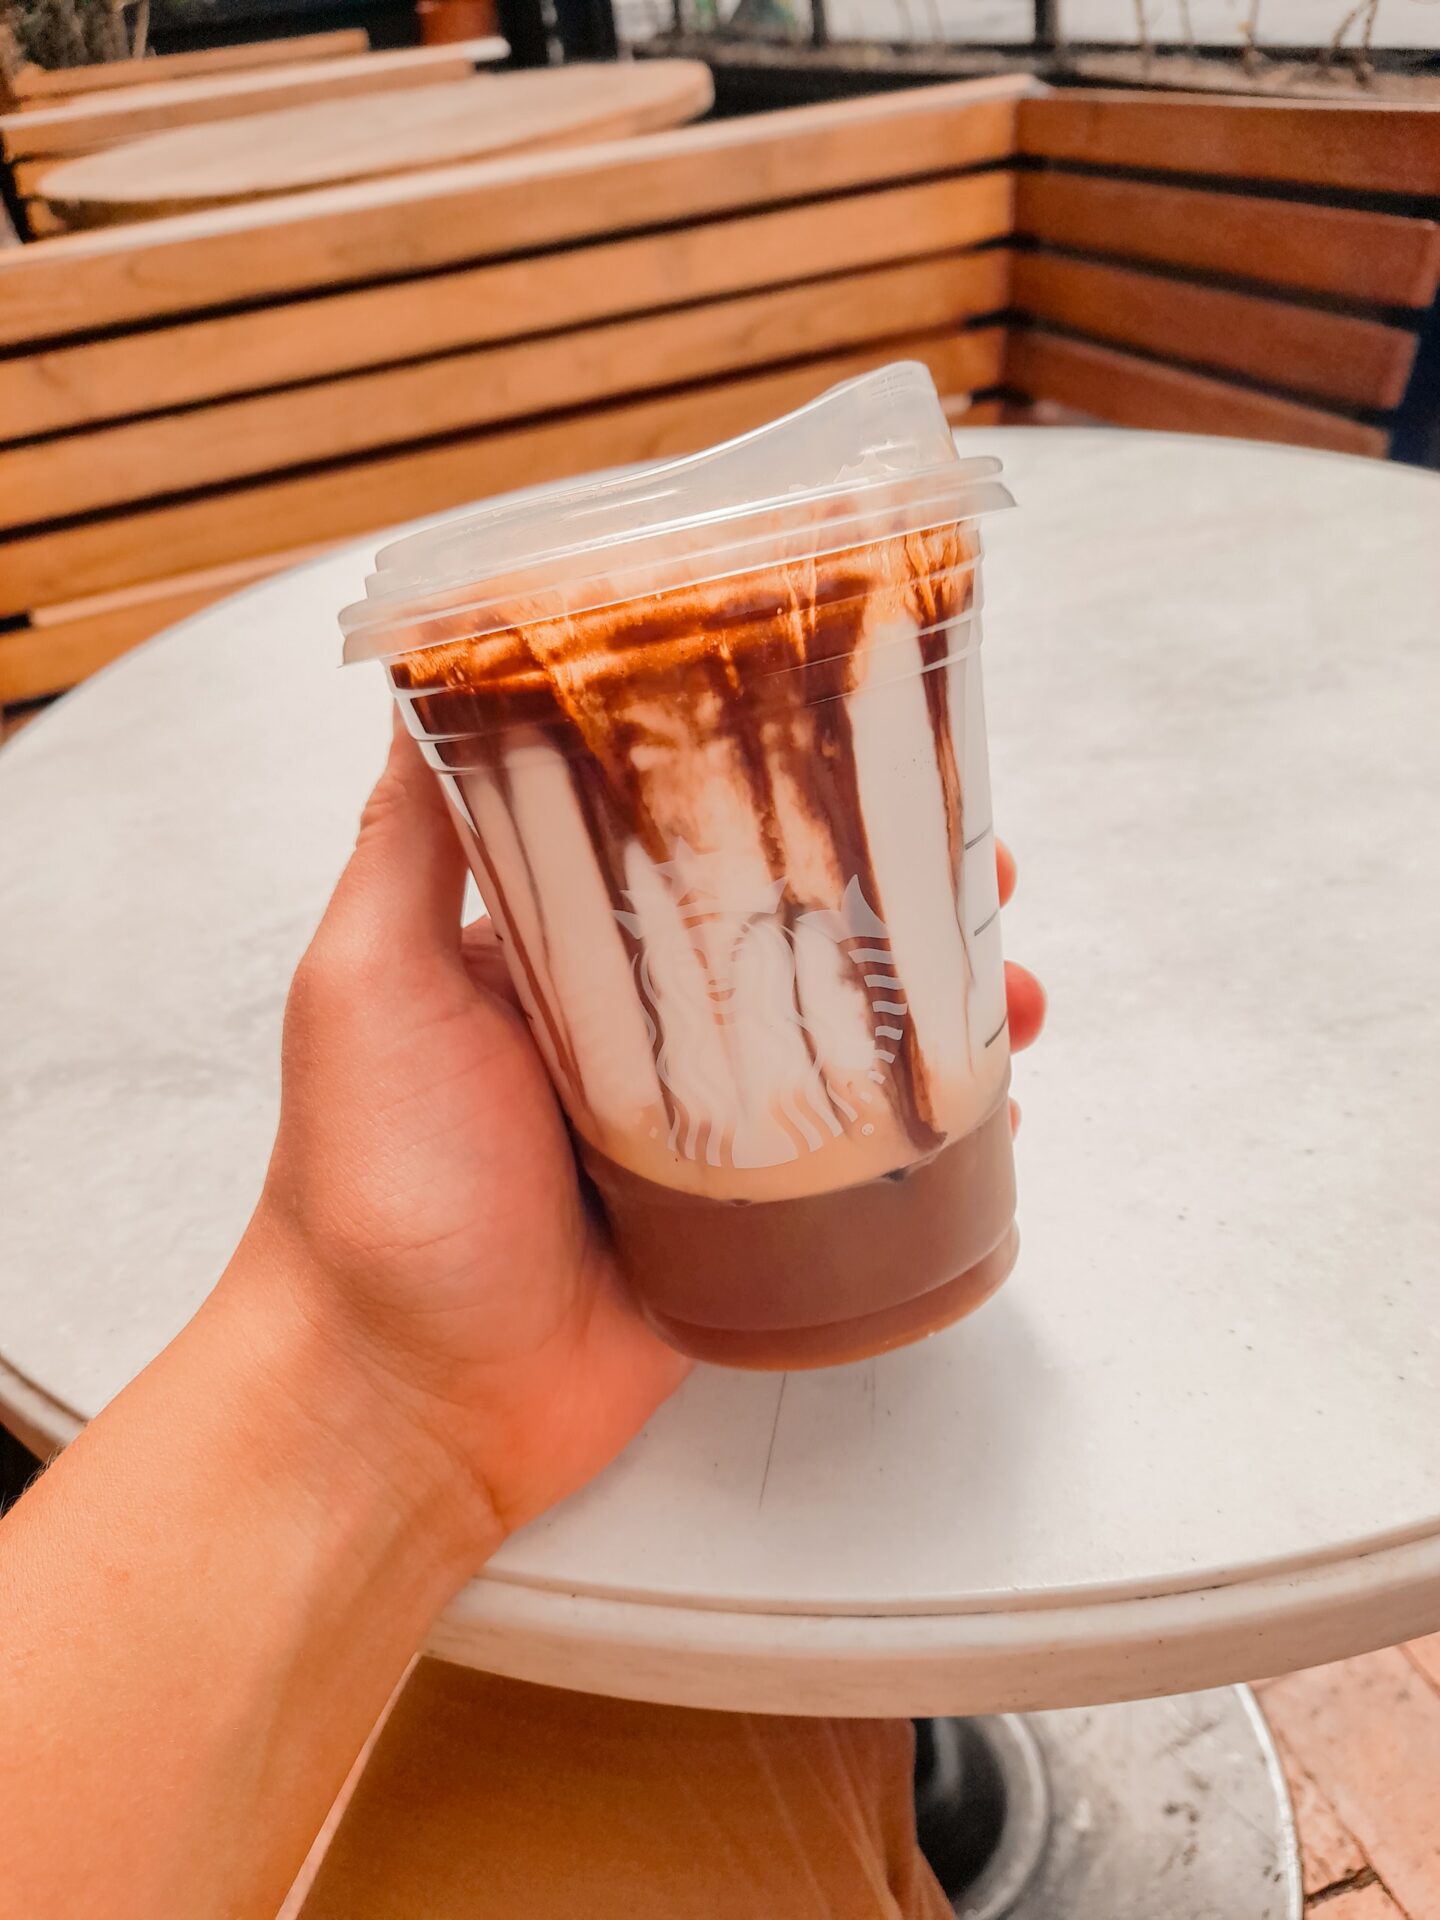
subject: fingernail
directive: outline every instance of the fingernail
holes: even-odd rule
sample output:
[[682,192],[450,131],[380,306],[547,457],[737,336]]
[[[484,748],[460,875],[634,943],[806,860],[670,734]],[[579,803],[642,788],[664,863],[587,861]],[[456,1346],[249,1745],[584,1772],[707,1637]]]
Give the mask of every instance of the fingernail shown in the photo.
[[1012,1130],[1012,1137],[1018,1134],[1022,1117],[1021,1109],[1017,1101],[1012,1098],[1009,1102],[1009,1107]]

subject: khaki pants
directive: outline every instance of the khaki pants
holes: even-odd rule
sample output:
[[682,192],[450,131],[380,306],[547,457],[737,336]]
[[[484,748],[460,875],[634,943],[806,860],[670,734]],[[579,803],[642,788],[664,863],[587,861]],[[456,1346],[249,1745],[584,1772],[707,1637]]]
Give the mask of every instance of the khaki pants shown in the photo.
[[647,1920],[949,1920],[950,1908],[917,1849],[911,1792],[912,1732],[909,1722],[798,1719],[656,1707],[526,1686],[428,1660],[420,1662],[379,1738],[303,1908],[303,1920]]

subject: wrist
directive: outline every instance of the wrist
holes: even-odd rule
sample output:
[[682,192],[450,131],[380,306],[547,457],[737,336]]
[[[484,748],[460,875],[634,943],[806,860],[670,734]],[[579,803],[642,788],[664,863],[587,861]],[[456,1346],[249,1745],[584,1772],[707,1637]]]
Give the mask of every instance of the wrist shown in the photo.
[[328,1515],[338,1506],[353,1515],[364,1538],[389,1539],[445,1600],[497,1549],[505,1535],[476,1477],[462,1458],[438,1438],[414,1395],[376,1358],[336,1304],[344,1284],[262,1212],[252,1223],[204,1312],[222,1325],[226,1344],[244,1349],[243,1380],[256,1382],[263,1397],[273,1450],[283,1449],[289,1470],[300,1475]]

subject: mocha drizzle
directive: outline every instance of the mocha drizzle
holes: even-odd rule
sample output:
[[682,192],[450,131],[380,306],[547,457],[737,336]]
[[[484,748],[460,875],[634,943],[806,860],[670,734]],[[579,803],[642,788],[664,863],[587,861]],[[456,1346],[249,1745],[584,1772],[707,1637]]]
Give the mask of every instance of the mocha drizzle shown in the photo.
[[[640,710],[648,698],[689,719],[689,738],[725,739],[743,776],[771,878],[787,882],[778,910],[789,933],[803,911],[838,907],[838,897],[801,898],[787,866],[773,769],[779,768],[827,838],[841,889],[852,874],[882,920],[885,906],[861,811],[857,767],[846,695],[857,687],[857,656],[867,623],[902,612],[919,627],[925,696],[943,797],[952,878],[958,907],[964,836],[963,796],[950,723],[946,627],[972,604],[974,550],[964,529],[951,527],[811,560],[783,563],[762,576],[635,601],[562,620],[521,620],[502,632],[420,648],[391,661],[393,683],[410,698],[435,758],[447,769],[484,768],[509,804],[503,749],[521,728],[534,727],[562,754],[614,910],[626,907],[625,848],[632,839],[658,864],[673,856],[665,831],[650,809],[640,750],[658,745]],[[931,1153],[944,1142],[913,1023],[907,1020],[890,1083],[898,1115],[919,1153]],[[519,956],[558,1058],[584,1102],[574,1049],[523,954]],[[482,890],[513,930],[492,862],[480,849]],[[641,941],[617,919],[633,963]]]

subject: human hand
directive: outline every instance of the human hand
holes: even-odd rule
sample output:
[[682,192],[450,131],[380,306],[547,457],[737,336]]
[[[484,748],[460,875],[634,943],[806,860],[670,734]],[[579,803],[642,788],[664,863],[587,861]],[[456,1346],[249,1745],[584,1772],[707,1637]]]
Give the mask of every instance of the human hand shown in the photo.
[[[479,1552],[589,1480],[622,1449],[689,1367],[651,1331],[630,1300],[581,1190],[560,1109],[507,979],[503,959],[488,921],[459,929],[466,864],[439,787],[410,738],[397,729],[388,765],[365,810],[355,851],[295,978],[286,1015],[281,1126],[252,1234],[293,1256],[280,1262],[339,1365],[359,1372],[417,1440],[458,1472],[461,1498],[473,1502]],[[1012,1047],[1029,1045],[1043,1020],[1043,993],[1031,974],[1006,966]],[[1014,890],[1014,863],[1004,848],[998,852],[1001,901]]]

